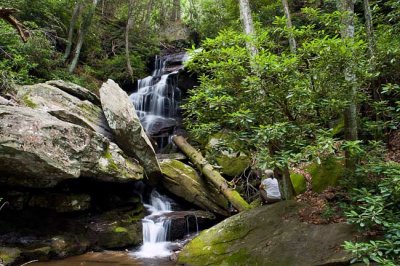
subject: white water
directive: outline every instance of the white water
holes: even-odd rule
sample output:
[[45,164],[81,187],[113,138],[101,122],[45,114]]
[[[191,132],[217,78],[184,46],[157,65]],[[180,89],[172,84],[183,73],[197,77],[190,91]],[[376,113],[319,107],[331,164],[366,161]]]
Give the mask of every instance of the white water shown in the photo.
[[168,135],[162,134],[167,131],[171,131],[176,125],[176,120],[180,97],[180,91],[177,85],[177,71],[170,73],[166,73],[165,68],[167,61],[166,59],[160,57],[156,57],[155,68],[152,75],[138,81],[138,91],[130,95],[130,97],[135,107],[137,113],[146,132],[150,135],[158,135],[159,141],[157,141],[160,147],[161,148],[169,143]]
[[142,220],[143,228],[143,244],[138,251],[133,253],[136,257],[143,258],[149,258],[164,257],[169,256],[173,253],[168,248],[171,242],[167,241],[167,236],[169,229],[170,224],[170,220],[166,219],[161,215],[163,214],[171,212],[171,203],[169,199],[160,195],[159,193],[154,190],[151,194],[150,204],[143,204],[151,214],[147,216]]

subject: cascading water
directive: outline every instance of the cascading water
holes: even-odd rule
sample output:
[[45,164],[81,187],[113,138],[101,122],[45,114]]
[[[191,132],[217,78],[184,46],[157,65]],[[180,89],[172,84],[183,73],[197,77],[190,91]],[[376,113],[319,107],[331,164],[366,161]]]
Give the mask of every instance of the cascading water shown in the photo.
[[158,150],[159,150],[166,146],[170,141],[170,136],[172,133],[174,128],[177,124],[177,119],[180,98],[181,94],[180,90],[177,85],[178,82],[177,77],[178,71],[169,72],[166,68],[168,61],[168,57],[156,57],[155,64],[155,69],[152,74],[152,75],[138,81],[138,91],[130,95],[130,97],[135,107],[137,113],[146,132],[156,140],[158,145]]
[[167,240],[168,232],[170,224],[170,220],[165,218],[163,214],[171,212],[171,203],[169,199],[161,195],[157,192],[154,189],[150,196],[150,204],[143,204],[151,214],[147,216],[142,220],[143,230],[143,244],[139,251],[135,252],[134,255],[140,258],[144,258],[165,257],[171,255],[172,251],[167,248],[171,244]]

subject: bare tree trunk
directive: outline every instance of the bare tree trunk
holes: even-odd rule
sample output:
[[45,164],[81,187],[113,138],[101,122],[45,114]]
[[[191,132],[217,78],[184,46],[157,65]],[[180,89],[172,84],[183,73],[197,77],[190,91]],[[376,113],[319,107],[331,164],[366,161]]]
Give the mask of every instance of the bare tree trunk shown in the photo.
[[291,31],[293,27],[292,28],[292,24],[291,17],[289,7],[287,0],[282,0],[282,4],[283,6],[284,12],[286,19],[286,25],[289,31],[290,31],[289,36],[289,43],[290,49],[292,53],[296,53],[296,41],[292,32]]
[[17,10],[12,8],[8,8],[0,7],[0,19],[3,19],[16,29],[23,42],[27,42],[28,37],[30,37],[30,32],[26,29],[24,25],[18,21],[15,17],[12,16],[13,13],[17,12]]
[[172,17],[172,21],[179,21],[181,18],[181,5],[180,0],[173,0],[173,4]]
[[125,51],[126,57],[127,69],[131,79],[132,82],[133,80],[133,70],[131,64],[130,58],[129,43],[129,32],[132,27],[133,21],[133,16],[132,18],[134,0],[128,0],[128,18],[125,30]]
[[93,2],[90,8],[90,10],[86,17],[84,19],[81,30],[80,30],[76,47],[75,48],[74,57],[69,67],[69,72],[72,73],[75,69],[77,65],[79,58],[84,39],[88,31],[95,13],[96,7],[98,3],[98,0],[93,0]]
[[[243,27],[245,34],[249,35],[250,36],[254,36],[255,32],[249,2],[248,0],[239,0],[240,14]],[[246,43],[247,47],[252,57],[256,56],[258,54],[258,50],[257,49],[252,43],[248,42]]]
[[74,8],[72,16],[70,22],[69,31],[68,35],[67,44],[63,58],[63,61],[66,61],[70,55],[72,47],[72,42],[73,38],[74,28],[82,9],[82,3],[79,1],[77,1]]
[[238,211],[242,211],[250,209],[250,205],[243,199],[237,191],[229,187],[228,182],[221,176],[219,172],[214,169],[205,159],[200,153],[189,144],[186,141],[182,136],[174,136],[173,139],[174,143],[186,154],[195,165],[214,186],[223,194],[226,198]]
[[[349,103],[345,110],[344,114],[345,132],[345,136],[346,140],[357,140],[358,136],[357,123],[357,107],[356,103],[357,85],[357,80],[354,71],[351,66],[345,69],[344,72],[346,82],[349,86],[349,91],[348,95]],[[341,37],[350,41],[354,39],[354,4],[353,0],[339,0],[338,2],[340,11],[344,12],[342,19]],[[354,170],[355,165],[356,161],[352,158],[350,158],[350,153],[346,153],[346,167],[350,170]]]
[[369,0],[365,0],[363,1],[364,7],[364,13],[366,30],[368,43],[369,53],[371,58],[375,57],[374,56],[375,44],[375,40],[374,36],[372,18],[371,11],[370,7]]

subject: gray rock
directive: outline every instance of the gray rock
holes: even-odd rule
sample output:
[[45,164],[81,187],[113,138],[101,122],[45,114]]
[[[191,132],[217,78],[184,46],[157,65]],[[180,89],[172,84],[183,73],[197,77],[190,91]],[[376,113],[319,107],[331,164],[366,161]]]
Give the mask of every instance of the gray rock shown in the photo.
[[57,87],[42,83],[28,86],[21,86],[15,87],[16,97],[22,105],[38,110],[45,111],[63,121],[79,125],[81,126],[97,132],[111,139],[112,137],[111,131],[100,107],[87,100],[82,100],[61,90]]
[[162,184],[167,190],[191,203],[192,203],[203,209],[225,216],[229,216],[228,207],[228,202],[224,196],[211,184],[202,179],[193,168],[177,160],[162,160],[160,164],[164,177],[162,180]]
[[56,87],[68,93],[69,94],[74,96],[82,100],[87,100],[96,105],[100,107],[101,105],[99,97],[97,95],[90,91],[85,88],[73,83],[64,81],[62,80],[50,80],[52,81],[48,81],[45,83]]
[[114,81],[109,79],[106,83],[103,84],[100,90],[100,98],[104,113],[107,119],[108,123],[114,134],[117,143],[122,150],[129,156],[136,157],[144,168],[150,184],[156,184],[161,173],[159,165],[157,160],[156,155],[151,143],[143,129],[139,119],[136,113],[133,105],[128,96]]
[[290,201],[285,201],[274,204],[260,207],[234,215],[213,227],[204,231],[190,242],[179,254],[178,263],[186,265],[204,265],[204,260],[210,265],[279,265],[292,266],[333,265],[348,265],[352,257],[350,253],[344,251],[341,246],[345,240],[351,240],[355,232],[353,226],[342,223],[323,225],[316,225],[299,222],[298,212],[300,204]]
[[52,187],[63,180],[84,177],[95,178],[99,180],[121,182],[129,180],[137,180],[143,178],[141,166],[125,158],[121,150],[115,145],[111,144],[107,138],[95,132],[79,126],[59,120],[47,113],[23,107],[0,106],[0,183],[12,185],[20,185],[30,187]]

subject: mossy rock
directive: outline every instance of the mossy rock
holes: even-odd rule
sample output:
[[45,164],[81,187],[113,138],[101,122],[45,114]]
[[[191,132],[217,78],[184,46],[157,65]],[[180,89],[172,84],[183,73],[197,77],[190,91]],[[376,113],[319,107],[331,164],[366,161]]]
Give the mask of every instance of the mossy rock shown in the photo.
[[[304,169],[312,176],[312,190],[315,192],[321,192],[330,186],[336,186],[339,179],[344,175],[345,168],[343,160],[338,159],[333,157],[329,157],[320,163],[322,164],[312,163]],[[304,177],[300,174],[295,173],[291,173],[290,177],[296,193],[297,194],[303,193],[306,189],[306,181]]]
[[13,263],[19,258],[21,253],[20,249],[16,248],[4,247],[0,247],[0,265],[9,265]]
[[306,181],[303,175],[295,173],[291,173],[290,175],[291,181],[293,185],[295,191],[297,195],[302,193],[306,191]]
[[316,225],[304,223],[299,220],[298,212],[302,205],[293,201],[283,201],[277,203],[256,208],[242,212],[227,219],[213,227],[201,233],[184,247],[178,256],[178,263],[186,265],[272,265],[299,266],[322,265],[348,265],[352,255],[340,248],[344,241],[352,239],[355,229],[350,225],[342,223],[323,225]]
[[242,150],[245,149],[237,144],[232,144],[227,141],[227,134],[223,133],[217,133],[209,138],[208,142],[205,148],[206,152],[206,159],[212,163],[215,162],[221,169],[222,174],[232,177],[237,176],[244,172],[251,162],[251,158]]

